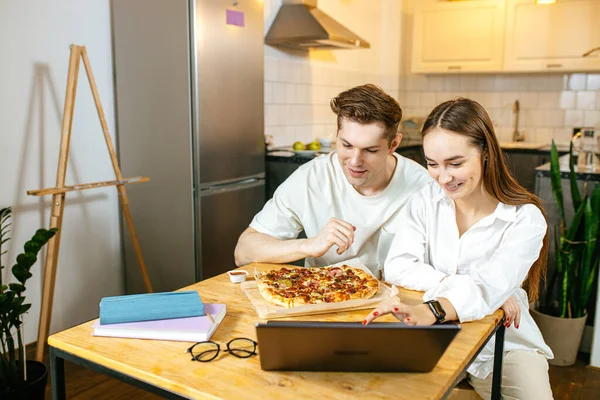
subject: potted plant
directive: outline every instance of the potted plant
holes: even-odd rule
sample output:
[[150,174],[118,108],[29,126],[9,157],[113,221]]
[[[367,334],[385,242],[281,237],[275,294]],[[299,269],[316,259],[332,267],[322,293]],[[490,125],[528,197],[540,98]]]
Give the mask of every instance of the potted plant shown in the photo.
[[[548,284],[544,305],[537,310],[532,310],[532,315],[541,330],[546,342],[553,351],[555,358],[549,362],[554,365],[571,365],[575,362],[583,334],[587,315],[586,310],[597,274],[599,262],[598,232],[600,221],[600,187],[596,184],[590,196],[584,194],[582,199],[577,182],[574,165],[573,148],[572,142],[569,151],[569,174],[571,197],[574,213],[569,223],[565,217],[565,206],[558,153],[553,140],[551,152],[551,185],[561,222],[554,230],[555,270]],[[557,289],[558,295],[554,296]]]
[[56,234],[56,228],[50,230],[39,229],[31,239],[24,244],[24,252],[16,256],[16,262],[12,268],[12,273],[17,282],[6,285],[2,281],[3,271],[2,257],[7,251],[1,247],[10,239],[9,235],[11,223],[11,207],[0,209],[0,339],[1,343],[0,364],[0,398],[8,400],[13,399],[43,399],[47,380],[47,370],[45,365],[39,362],[26,360],[23,343],[22,320],[22,315],[29,310],[32,304],[26,304],[24,294],[26,281],[32,276],[30,269],[36,261],[38,252]]

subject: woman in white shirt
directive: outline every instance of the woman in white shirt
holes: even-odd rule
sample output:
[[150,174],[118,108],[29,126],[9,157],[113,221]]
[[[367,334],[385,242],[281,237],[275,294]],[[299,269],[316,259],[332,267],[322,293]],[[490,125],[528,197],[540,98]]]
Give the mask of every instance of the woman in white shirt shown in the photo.
[[[547,359],[554,357],[529,313],[529,303],[538,297],[540,280],[545,274],[548,245],[547,224],[541,200],[518,184],[508,171],[490,117],[481,105],[469,99],[460,98],[439,104],[429,115],[422,130],[424,151],[430,176],[435,179],[410,198],[398,220],[403,222],[397,231],[384,266],[386,282],[411,289],[425,291],[424,300],[433,300],[434,304],[406,305],[397,300],[381,303],[362,323],[367,324],[380,315],[391,313],[406,324],[429,325],[440,322],[433,313],[441,307],[445,313],[444,321],[456,320],[464,322],[480,319],[496,311],[512,296],[520,309],[520,321],[506,329],[503,364],[502,397],[513,399],[542,399],[553,398],[549,383]],[[483,398],[490,398],[492,377],[494,342],[492,338],[468,369],[470,383]]]

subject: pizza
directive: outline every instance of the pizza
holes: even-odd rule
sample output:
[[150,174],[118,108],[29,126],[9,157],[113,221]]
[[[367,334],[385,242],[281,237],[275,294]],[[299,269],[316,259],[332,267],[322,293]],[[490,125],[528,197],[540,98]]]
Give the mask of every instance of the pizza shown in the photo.
[[264,273],[257,278],[257,286],[264,299],[271,303],[288,308],[309,304],[340,302],[353,299],[368,299],[375,295],[379,288],[379,281],[371,275],[360,269],[344,265],[340,267],[318,267],[308,268],[302,267],[294,268],[282,267],[281,269],[273,270]]

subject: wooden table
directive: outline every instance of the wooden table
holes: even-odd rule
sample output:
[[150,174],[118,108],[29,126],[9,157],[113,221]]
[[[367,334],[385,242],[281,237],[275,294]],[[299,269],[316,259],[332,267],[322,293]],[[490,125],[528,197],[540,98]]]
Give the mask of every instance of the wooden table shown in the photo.
[[[52,390],[53,400],[65,399],[64,359],[132,384],[167,398],[230,399],[311,398],[315,396],[324,399],[343,398],[361,396],[371,399],[393,398],[398,399],[437,399],[446,397],[461,378],[462,374],[493,335],[497,336],[495,367],[494,388],[499,399],[502,348],[504,339],[503,312],[498,311],[482,320],[463,324],[463,327],[431,373],[371,373],[269,372],[261,370],[259,358],[240,359],[223,352],[215,361],[207,363],[192,362],[189,354],[183,353],[191,344],[184,342],[92,337],[92,321],[49,336]],[[211,339],[222,344],[235,337],[247,337],[256,340],[255,323],[260,321],[238,284],[231,283],[226,273],[184,288],[198,290],[204,302],[227,303],[227,315]],[[362,321],[369,310],[355,311],[293,318],[297,320],[342,321]],[[422,302],[422,293],[400,289],[399,295],[405,302],[415,304]],[[241,268],[250,272],[249,277],[253,276],[254,266],[261,270],[276,268],[274,264],[252,264]],[[384,316],[380,321],[396,321],[392,316]]]

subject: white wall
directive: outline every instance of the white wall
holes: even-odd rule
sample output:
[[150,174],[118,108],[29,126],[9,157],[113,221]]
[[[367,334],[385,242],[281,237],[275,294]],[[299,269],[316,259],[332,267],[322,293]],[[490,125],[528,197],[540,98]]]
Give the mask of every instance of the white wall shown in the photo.
[[[27,190],[55,186],[69,56],[69,44],[86,45],[110,131],[114,139],[114,109],[109,0],[64,0],[51,2],[44,0],[1,0],[0,6],[0,207],[13,206],[12,238],[5,263],[10,265],[3,272],[3,280],[12,279],[10,268],[25,241],[40,227],[49,227],[49,197],[38,198],[25,195]],[[67,193],[57,274],[51,332],[55,332],[98,316],[98,304],[101,297],[123,293],[123,283],[118,202],[115,187]],[[83,183],[115,179],[106,149],[101,128],[84,70],[81,65],[75,109],[66,184]],[[28,343],[37,340],[45,252],[32,269],[33,277],[28,281],[26,295],[32,306],[25,319],[25,339]]]
[[[288,145],[297,140],[308,142],[318,137],[335,135],[336,119],[329,106],[330,99],[345,89],[366,83],[378,84],[391,95],[397,99],[399,86],[398,81],[401,55],[400,38],[402,0],[318,0],[318,8],[369,42],[371,49],[297,51],[285,50],[265,45],[265,134],[274,136],[275,145]],[[265,36],[281,5],[281,0],[265,0]]]

